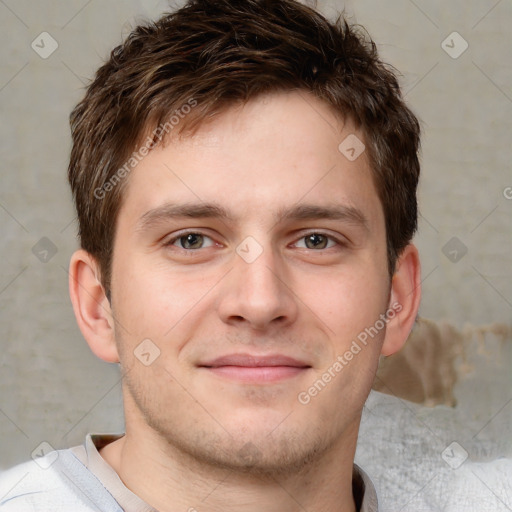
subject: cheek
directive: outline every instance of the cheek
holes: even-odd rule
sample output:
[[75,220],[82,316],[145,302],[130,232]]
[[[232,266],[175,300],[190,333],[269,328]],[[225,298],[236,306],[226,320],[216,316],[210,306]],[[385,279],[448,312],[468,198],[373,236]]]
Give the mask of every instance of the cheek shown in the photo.
[[164,275],[147,268],[130,259],[126,258],[113,269],[113,291],[114,311],[116,319],[124,328],[123,337],[135,340],[159,336],[163,334],[165,325],[169,329],[172,325],[172,316],[168,316],[179,307],[179,302],[175,296],[176,287],[169,286]]
[[208,291],[214,287],[216,280],[214,275],[208,280],[198,271],[178,271],[166,262],[155,262],[147,258],[148,263],[143,264],[135,258],[127,259],[117,265],[113,274],[113,284],[115,279],[115,292],[113,296],[116,319],[124,329],[123,339],[130,338],[132,343],[148,338],[168,345],[170,339],[179,333],[180,337],[186,338],[188,328],[195,323],[194,319],[200,311]]
[[332,271],[321,275],[317,274],[313,279],[301,279],[301,291],[296,295],[307,298],[303,301],[322,319],[330,330],[333,337],[346,339],[348,337],[356,335],[361,329],[373,324],[386,309],[388,296],[388,289],[386,276],[380,270],[369,264],[362,264],[360,270],[353,266],[342,269],[337,272]]

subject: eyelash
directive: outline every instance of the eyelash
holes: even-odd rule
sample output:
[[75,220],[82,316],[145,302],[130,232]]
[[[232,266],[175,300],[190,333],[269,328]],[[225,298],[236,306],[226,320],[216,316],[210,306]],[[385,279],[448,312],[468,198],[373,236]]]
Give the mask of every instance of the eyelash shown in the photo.
[[[175,245],[173,244],[181,238],[185,237],[190,234],[200,235],[204,237],[209,238],[214,241],[212,237],[200,231],[194,230],[188,230],[190,231],[185,231],[178,234],[171,239],[164,243],[164,247],[176,247],[176,249],[180,250],[187,253],[193,253],[205,248],[193,249],[186,249],[182,247],[173,246]],[[342,247],[347,245],[343,242],[337,238],[327,233],[320,231],[311,231],[301,235],[296,241],[302,240],[309,236],[314,235],[319,235],[328,239],[328,241],[334,241],[338,247]],[[304,248],[311,251],[319,252],[334,248],[333,246],[322,249],[317,249],[319,250]]]

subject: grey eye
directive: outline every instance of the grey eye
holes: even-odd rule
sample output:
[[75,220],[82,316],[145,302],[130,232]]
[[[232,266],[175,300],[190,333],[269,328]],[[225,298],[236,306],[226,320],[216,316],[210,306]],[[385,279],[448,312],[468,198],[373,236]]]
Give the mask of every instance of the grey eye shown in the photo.
[[310,249],[317,249],[317,250],[329,248],[336,244],[336,242],[328,236],[324,234],[318,233],[311,233],[301,238],[296,244],[298,247]]
[[212,243],[205,245],[205,241],[212,240],[208,237],[199,233],[193,233],[191,232],[178,237],[172,245],[176,245],[184,249],[198,249],[202,248],[206,246],[211,246]]

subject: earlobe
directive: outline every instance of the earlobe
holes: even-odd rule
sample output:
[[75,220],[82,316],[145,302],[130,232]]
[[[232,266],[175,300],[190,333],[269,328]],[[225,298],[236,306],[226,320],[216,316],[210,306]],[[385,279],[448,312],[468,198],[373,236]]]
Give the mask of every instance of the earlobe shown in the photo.
[[94,258],[81,248],[73,254],[70,262],[69,275],[69,292],[78,325],[84,337],[87,341],[93,353],[100,358],[108,362],[120,362],[115,341],[115,329],[111,307],[99,278],[99,268]]
[[390,298],[389,311],[394,310],[394,315],[389,321],[386,328],[386,333],[383,344],[381,353],[386,356],[390,355],[400,350],[406,341],[414,325],[417,315],[419,307],[421,295],[421,277],[419,256],[416,248],[413,244],[409,244],[403,251],[400,256],[397,263],[397,268],[392,280]]

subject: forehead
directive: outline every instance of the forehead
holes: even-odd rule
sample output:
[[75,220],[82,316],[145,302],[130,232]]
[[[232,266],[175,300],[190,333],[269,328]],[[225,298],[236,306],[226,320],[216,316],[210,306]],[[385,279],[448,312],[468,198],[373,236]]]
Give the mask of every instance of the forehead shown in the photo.
[[364,149],[364,138],[349,119],[344,120],[325,103],[306,92],[297,91],[262,96],[243,105],[229,108],[198,129],[193,135],[171,138],[151,151],[135,168],[129,176],[124,203],[119,215],[135,223],[149,210],[170,203],[209,203],[222,204],[227,215],[263,218],[268,214],[274,218],[286,209],[301,203],[320,206],[339,204],[352,209],[365,210],[369,221],[378,222],[382,213]]

